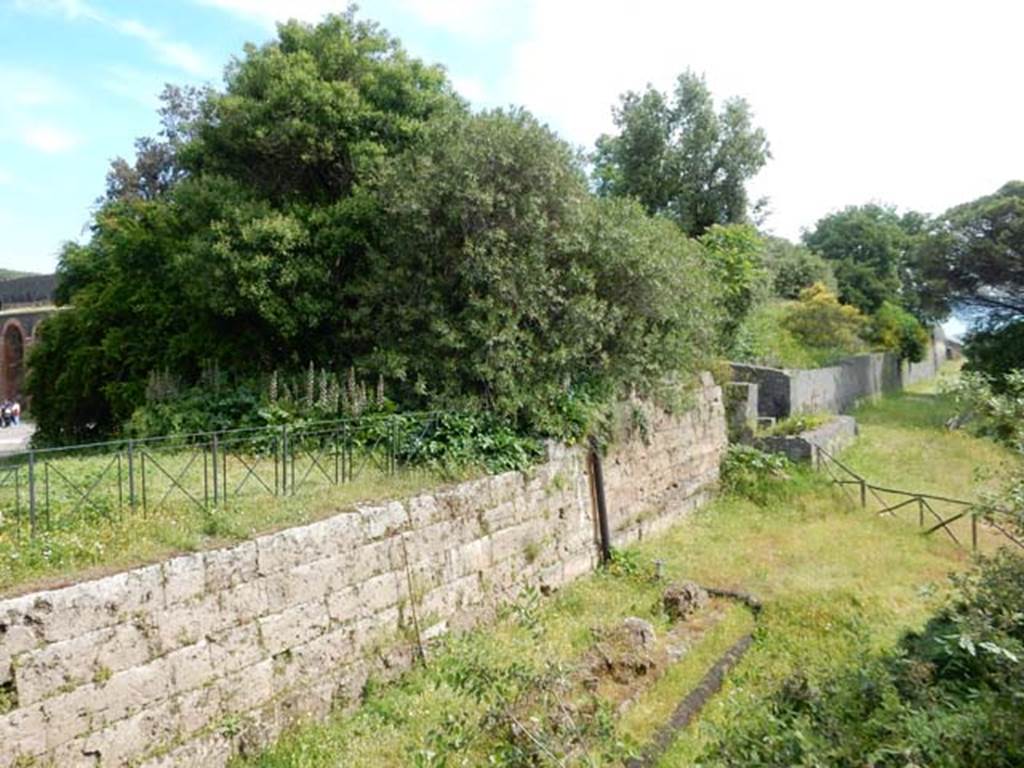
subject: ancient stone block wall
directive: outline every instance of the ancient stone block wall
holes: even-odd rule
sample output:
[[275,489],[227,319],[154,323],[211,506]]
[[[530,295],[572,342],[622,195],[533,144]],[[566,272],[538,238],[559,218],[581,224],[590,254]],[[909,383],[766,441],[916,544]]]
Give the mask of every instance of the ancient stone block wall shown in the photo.
[[[0,714],[0,766],[223,766],[236,751],[257,750],[299,717],[324,715],[332,706],[357,701],[368,675],[395,675],[409,665],[418,641],[478,619],[527,584],[555,588],[594,568],[598,551],[587,455],[583,448],[552,447],[547,461],[530,471],[491,476],[411,498],[344,511],[321,521],[261,537],[230,548],[188,555],[101,579],[0,601],[0,689],[15,707]],[[614,449],[605,460],[606,488],[614,540],[624,544],[676,520],[713,489],[726,439],[720,389],[704,378],[695,409],[678,417],[656,412],[642,434]]]
[[758,385],[758,415],[782,419],[793,415],[820,412],[844,413],[859,400],[898,390],[908,385],[934,378],[946,357],[946,343],[941,328],[935,327],[923,360],[918,363],[907,363],[891,353],[874,353],[847,357],[833,366],[814,369],[781,369],[737,363],[731,364],[735,380]]

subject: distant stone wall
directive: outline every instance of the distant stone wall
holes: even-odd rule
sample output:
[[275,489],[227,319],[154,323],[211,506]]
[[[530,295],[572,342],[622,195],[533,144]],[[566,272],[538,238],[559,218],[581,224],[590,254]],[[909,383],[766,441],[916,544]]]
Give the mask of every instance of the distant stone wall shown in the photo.
[[858,433],[856,421],[852,416],[841,415],[836,417],[831,421],[814,429],[806,431],[798,435],[786,436],[773,436],[756,438],[754,442],[755,446],[768,452],[785,454],[791,461],[816,461],[815,448],[822,448],[829,454],[837,454],[853,443]]
[[[301,716],[324,716],[333,705],[357,702],[369,674],[394,675],[410,665],[416,635],[427,638],[475,620],[528,584],[553,589],[593,569],[598,551],[587,456],[583,447],[555,447],[545,463],[526,472],[505,473],[399,501],[355,508],[321,521],[258,538],[230,548],[196,554],[69,587],[0,600],[0,689],[15,700],[15,709],[0,715],[0,765],[111,766],[223,766],[233,753],[258,750]],[[628,543],[675,522],[707,497],[716,483],[726,430],[720,389],[705,376],[691,412],[677,416],[654,412],[643,431],[611,452],[604,464],[611,530],[616,544]]]
[[781,369],[737,363],[732,364],[734,379],[758,385],[758,415],[784,419],[795,414],[821,412],[844,413],[859,400],[898,390],[907,385],[934,378],[946,356],[946,344],[941,328],[935,328],[925,358],[919,363],[901,362],[897,356],[890,353],[875,353],[847,357],[834,366],[815,369]]

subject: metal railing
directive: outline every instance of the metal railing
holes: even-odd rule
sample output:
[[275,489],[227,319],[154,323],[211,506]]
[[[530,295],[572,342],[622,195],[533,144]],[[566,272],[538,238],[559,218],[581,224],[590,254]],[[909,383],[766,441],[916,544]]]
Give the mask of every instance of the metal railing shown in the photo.
[[[916,511],[917,523],[924,535],[931,535],[941,530],[957,545],[964,546],[957,535],[954,525],[964,520],[969,526],[972,552],[979,548],[979,528],[983,527],[1024,550],[1024,543],[996,518],[1012,518],[1010,511],[991,505],[927,493],[909,491],[873,484],[820,446],[814,445],[815,466],[827,472],[834,484],[839,485],[851,500],[865,509],[878,505],[874,510],[877,514],[895,517],[902,511]],[[856,488],[857,498],[851,494],[850,487]]]
[[374,414],[293,426],[247,428],[29,450],[0,457],[0,532],[17,540],[34,537],[41,531],[68,527],[81,519],[120,521],[127,515],[150,515],[177,507],[203,511],[229,507],[237,500],[259,496],[291,496],[308,490],[351,483],[370,471],[390,476],[409,466],[420,466],[433,459],[432,442],[440,414],[433,413]]

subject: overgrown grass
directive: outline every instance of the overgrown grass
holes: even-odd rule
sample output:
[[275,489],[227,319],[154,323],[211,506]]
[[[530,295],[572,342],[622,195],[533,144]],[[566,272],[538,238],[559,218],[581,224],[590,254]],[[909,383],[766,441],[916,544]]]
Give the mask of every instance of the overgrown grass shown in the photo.
[[758,436],[794,436],[806,431],[815,429],[833,420],[832,414],[824,413],[811,413],[794,415],[778,421],[772,425],[758,430]]
[[[31,538],[24,518],[16,526],[8,513],[7,526],[0,526],[0,596],[75,579],[81,579],[164,559],[175,554],[221,546],[276,529],[320,519],[358,502],[406,496],[474,475],[471,469],[455,474],[422,468],[403,468],[395,474],[387,474],[375,465],[368,465],[345,484],[310,483],[293,495],[276,496],[262,488],[260,493],[229,498],[228,502],[205,510],[175,490],[162,505],[157,503],[170,484],[165,476],[159,485],[151,478],[149,506],[144,510],[139,502],[133,512],[125,503],[120,509],[100,495],[97,505],[84,503],[71,515],[72,503],[62,504],[63,513],[46,522],[40,509],[39,531]],[[69,459],[61,467],[71,480],[84,488],[110,458]],[[165,463],[174,475],[187,459],[169,456]],[[67,502],[75,502],[74,491],[65,486],[60,489]]]
[[[387,766],[412,765],[555,765],[556,759],[543,754],[533,762],[508,761],[509,733],[486,728],[494,713],[496,688],[485,682],[483,698],[452,685],[452,669],[473,666],[477,681],[510,679],[500,671],[518,670],[511,697],[529,685],[541,685],[552,668],[572,669],[600,630],[632,614],[651,620],[660,633],[668,628],[658,602],[660,586],[645,576],[659,559],[670,577],[753,592],[766,602],[755,633],[756,642],[696,724],[681,734],[660,764],[666,766],[698,765],[714,740],[726,737],[735,723],[764,716],[764,705],[797,673],[806,681],[823,681],[870,654],[890,649],[906,630],[921,627],[944,597],[948,574],[970,563],[969,553],[936,536],[923,537],[913,525],[865,512],[819,475],[797,468],[780,487],[776,482],[759,504],[736,496],[722,498],[662,536],[628,550],[612,571],[585,578],[544,601],[535,597],[485,629],[445,640],[428,667],[417,668],[395,684],[374,688],[356,711],[336,714],[329,723],[297,728],[250,765],[270,768],[334,765]],[[966,457],[972,449],[988,456],[981,440],[945,434],[942,416],[922,407],[917,392],[861,408],[869,425],[852,460],[878,466],[897,439],[907,454],[902,480],[919,484],[921,490],[971,482],[975,464]],[[590,733],[586,752],[565,761],[572,765],[616,765],[641,748],[716,659],[753,622],[747,610],[734,606],[691,650],[619,718],[598,717],[603,729]],[[927,446],[927,459],[917,456]]]

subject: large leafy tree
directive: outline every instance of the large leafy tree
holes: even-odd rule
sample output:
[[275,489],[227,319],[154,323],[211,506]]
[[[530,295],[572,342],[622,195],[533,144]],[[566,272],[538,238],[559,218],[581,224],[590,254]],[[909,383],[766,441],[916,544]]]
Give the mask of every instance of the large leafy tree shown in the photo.
[[834,292],[837,288],[835,276],[831,264],[805,246],[793,243],[781,237],[765,236],[762,257],[765,268],[769,272],[772,294],[785,299],[797,299],[802,290],[820,282]]
[[914,275],[924,304],[935,315],[942,316],[956,310],[970,318],[973,326],[965,347],[968,368],[982,372],[992,377],[996,386],[1002,386],[1007,372],[1024,368],[1024,181],[1011,181],[992,194],[950,209],[937,220],[916,251]]
[[941,216],[917,250],[915,265],[920,290],[928,306],[939,314],[946,314],[956,307],[977,310],[986,317],[998,321],[1009,321],[1024,318],[1024,182],[1014,181],[1006,184],[993,194],[953,208]]
[[348,13],[314,26],[286,23],[271,44],[250,47],[228,69],[224,91],[203,93],[193,101],[171,90],[172,127],[154,144],[144,144],[136,165],[117,165],[87,246],[68,246],[60,261],[62,298],[72,306],[47,322],[33,353],[30,386],[43,438],[67,440],[118,429],[144,401],[147,379],[166,370],[193,384],[213,365],[242,384],[274,369],[317,366],[384,375],[401,406],[483,406],[533,430],[562,433],[580,399],[606,398],[630,386],[647,387],[692,365],[706,353],[715,327],[714,288],[701,268],[702,249],[669,221],[650,218],[633,200],[595,200],[575,152],[524,111],[469,113],[440,70],[411,59],[385,33]]
[[679,77],[671,97],[649,86],[643,93],[627,92],[613,112],[618,134],[599,137],[594,159],[597,188],[601,195],[636,198],[649,213],[665,214],[675,220],[688,235],[699,236],[714,225],[744,222],[748,216],[749,203],[746,184],[764,165],[771,155],[763,129],[754,126],[749,105],[742,99],[730,99],[719,112],[704,79],[688,71]]
[[651,219],[633,201],[596,201],[590,196],[579,163],[569,147],[526,112],[514,109],[436,122],[421,150],[405,154],[381,176],[377,189],[382,210],[371,268],[352,287],[360,297],[356,327],[377,329],[376,337],[350,340],[364,352],[364,364],[441,403],[481,404],[543,431],[554,425],[567,401],[581,392],[620,393],[625,386],[649,387],[695,362],[709,349],[708,330],[713,324],[713,290],[700,270],[700,246],[684,238],[672,224]]
[[192,93],[173,88],[165,92],[164,131],[160,139],[140,142],[135,164],[116,160],[108,177],[107,199],[96,216],[89,245],[67,247],[59,261],[60,300],[73,306],[48,321],[33,352],[30,386],[42,433],[58,440],[79,437],[91,430],[107,431],[125,420],[142,397],[147,372],[171,368],[187,380],[208,360],[240,374],[315,360],[338,363],[352,304],[351,278],[366,269],[367,238],[376,216],[376,201],[366,186],[389,160],[415,147],[429,120],[465,109],[441,70],[408,57],[400,45],[371,22],[357,20],[351,10],[314,26],[292,22],[279,27],[277,40],[251,47],[228,68],[224,90]]
[[900,305],[913,304],[913,295],[905,289],[908,267],[908,256],[924,225],[923,216],[915,213],[899,214],[891,207],[870,204],[861,206],[851,206],[822,218],[813,229],[804,235],[804,243],[832,264],[841,300],[869,314],[876,312],[887,301]]

